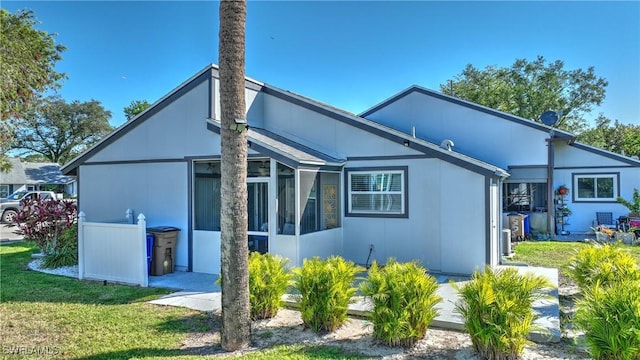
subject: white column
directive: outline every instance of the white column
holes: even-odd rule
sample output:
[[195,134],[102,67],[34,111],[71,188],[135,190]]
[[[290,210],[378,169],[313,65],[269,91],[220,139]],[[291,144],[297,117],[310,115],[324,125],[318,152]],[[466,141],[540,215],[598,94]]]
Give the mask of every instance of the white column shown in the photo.
[[148,273],[146,241],[146,222],[145,217],[141,212],[138,217],[138,226],[140,243],[140,247],[142,251],[142,260],[140,268],[141,273],[140,284],[141,287],[148,287]]
[[78,215],[78,277],[81,281],[84,277],[84,264],[85,260],[84,247],[84,223],[86,219],[85,213],[81,211]]

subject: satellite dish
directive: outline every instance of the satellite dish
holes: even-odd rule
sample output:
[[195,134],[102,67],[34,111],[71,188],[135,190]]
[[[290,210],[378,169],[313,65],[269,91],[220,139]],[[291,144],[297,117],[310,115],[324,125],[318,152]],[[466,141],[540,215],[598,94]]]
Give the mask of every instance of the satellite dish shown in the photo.
[[452,147],[454,146],[454,142],[452,140],[446,139],[444,140],[443,140],[440,146],[442,148],[449,151],[452,151]]
[[553,111],[547,111],[541,114],[541,119],[542,123],[548,126],[554,126],[557,122],[559,118],[559,116],[557,112]]

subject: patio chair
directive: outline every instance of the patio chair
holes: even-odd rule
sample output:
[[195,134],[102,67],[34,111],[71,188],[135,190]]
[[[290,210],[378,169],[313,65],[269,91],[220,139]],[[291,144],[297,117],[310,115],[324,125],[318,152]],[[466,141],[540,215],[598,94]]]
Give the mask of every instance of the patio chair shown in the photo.
[[618,229],[618,221],[613,219],[613,215],[612,212],[596,212],[596,225],[599,226],[605,226],[608,228]]

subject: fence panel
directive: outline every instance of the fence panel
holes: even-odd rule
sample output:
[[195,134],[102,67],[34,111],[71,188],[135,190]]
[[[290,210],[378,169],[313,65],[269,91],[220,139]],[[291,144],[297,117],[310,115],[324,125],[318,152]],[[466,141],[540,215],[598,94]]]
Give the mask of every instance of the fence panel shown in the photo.
[[138,215],[138,223],[133,225],[125,224],[90,222],[85,222],[85,215],[82,211],[79,215],[78,229],[79,253],[79,279],[85,279],[104,280],[139,285],[144,287],[148,286],[148,275],[146,247],[146,222],[143,214]]

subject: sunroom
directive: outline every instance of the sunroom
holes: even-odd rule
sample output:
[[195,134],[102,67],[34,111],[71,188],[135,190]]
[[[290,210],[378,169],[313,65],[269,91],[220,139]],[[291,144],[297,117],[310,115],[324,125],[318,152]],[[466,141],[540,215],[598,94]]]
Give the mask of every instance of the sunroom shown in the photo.
[[[315,256],[328,256],[341,253],[342,231],[341,227],[342,167],[345,161],[325,154],[263,129],[251,128],[248,133],[249,141],[249,156],[247,168],[248,218],[248,250],[280,255],[289,259],[291,266],[300,265],[304,258]],[[221,176],[220,155],[206,158],[191,159],[191,215],[192,237],[190,255],[191,271],[218,274],[220,269],[220,204]],[[219,133],[219,123],[209,122],[209,130]]]

